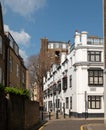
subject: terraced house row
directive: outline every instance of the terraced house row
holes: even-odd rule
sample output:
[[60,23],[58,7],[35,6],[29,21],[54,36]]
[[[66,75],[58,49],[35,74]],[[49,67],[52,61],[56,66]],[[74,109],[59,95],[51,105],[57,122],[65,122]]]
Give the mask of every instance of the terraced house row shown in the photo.
[[26,72],[27,70],[24,64],[24,62],[22,58],[19,54],[19,48],[16,42],[12,36],[9,32],[4,32],[3,21],[1,5],[0,6],[0,83],[4,85],[4,86],[8,86],[20,88],[26,88]]
[[104,58],[104,50],[103,39],[95,36],[88,36],[88,33],[84,31],[80,33],[76,30],[74,40],[74,44],[71,44],[68,49],[68,54],[61,53],[61,63],[59,64],[53,64],[48,72],[46,77],[44,77],[43,81],[44,105],[44,109],[47,111],[51,111],[63,113],[64,111],[67,115],[71,114],[71,116],[78,117],[103,117],[104,115],[104,97],[103,72],[104,66],[103,68]]

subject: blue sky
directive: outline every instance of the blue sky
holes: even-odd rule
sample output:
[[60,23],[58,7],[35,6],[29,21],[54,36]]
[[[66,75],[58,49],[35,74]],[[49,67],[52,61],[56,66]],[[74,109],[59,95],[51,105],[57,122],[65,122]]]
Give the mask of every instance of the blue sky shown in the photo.
[[20,48],[20,53],[25,60],[30,56],[36,54],[38,54],[40,49],[40,39],[46,37],[50,41],[66,41],[66,43],[69,39],[72,43],[74,39],[75,30],[78,30],[79,32],[83,31],[87,31],[89,36],[90,35],[95,35],[101,37],[103,37],[103,33],[102,4],[102,0],[0,0],[2,4],[3,12],[3,18],[5,31],[10,31],[15,40],[18,44]]

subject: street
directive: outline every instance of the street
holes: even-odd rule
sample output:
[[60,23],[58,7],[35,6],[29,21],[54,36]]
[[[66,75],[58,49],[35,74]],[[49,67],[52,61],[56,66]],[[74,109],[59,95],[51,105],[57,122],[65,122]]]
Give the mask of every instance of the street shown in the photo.
[[59,119],[55,120],[51,120],[47,122],[49,123],[47,123],[41,128],[39,129],[42,130],[80,130],[81,125],[88,124],[99,123],[103,123],[103,120],[94,120],[96,119],[92,120],[88,119],[87,120],[83,119],[72,119],[66,120],[68,119],[64,120],[66,119],[62,120],[57,120]]

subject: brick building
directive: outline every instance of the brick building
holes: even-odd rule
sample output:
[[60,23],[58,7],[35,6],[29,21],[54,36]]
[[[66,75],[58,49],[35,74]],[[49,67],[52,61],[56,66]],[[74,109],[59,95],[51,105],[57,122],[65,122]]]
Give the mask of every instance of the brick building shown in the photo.
[[66,53],[64,54],[68,53],[68,48],[70,44],[69,43],[69,42],[54,41],[48,41],[48,39],[46,38],[42,38],[41,41],[40,57],[40,62],[43,62],[40,64],[43,64],[43,67],[47,70],[49,70],[52,64],[57,63],[55,64],[59,64],[61,61],[61,57],[62,53]]
[[1,82],[4,86],[8,86],[20,88],[26,88],[26,72],[27,70],[25,66],[22,58],[19,54],[19,48],[17,44],[9,32],[4,32],[3,24],[2,9],[0,4],[0,84]]
[[7,84],[7,56],[6,58],[7,53],[8,41],[7,37],[4,35],[3,20],[2,13],[2,8],[0,3],[0,83],[1,83],[6,86]]
[[61,56],[62,54],[66,54],[68,53],[68,49],[70,45],[70,43],[69,42],[53,41],[48,41],[48,39],[46,38],[42,38],[41,41],[41,47],[40,51],[38,65],[39,63],[39,74],[41,78],[39,79],[41,80],[39,85],[38,83],[38,89],[40,89],[36,91],[38,91],[39,99],[40,106],[43,106],[43,90],[42,92],[43,88],[43,76],[46,75],[47,71],[50,69],[53,64],[60,64],[61,60]]
[[26,77],[25,79],[26,75],[26,68],[24,64],[23,60],[19,54],[19,48],[17,44],[9,32],[6,32],[5,35],[7,36],[9,40],[8,55],[8,60],[7,58],[8,62],[7,69],[8,71],[8,76],[7,74],[8,78],[9,83],[8,81],[9,86],[13,86],[14,88],[14,86],[18,88],[23,87],[21,88],[25,88],[26,86]]

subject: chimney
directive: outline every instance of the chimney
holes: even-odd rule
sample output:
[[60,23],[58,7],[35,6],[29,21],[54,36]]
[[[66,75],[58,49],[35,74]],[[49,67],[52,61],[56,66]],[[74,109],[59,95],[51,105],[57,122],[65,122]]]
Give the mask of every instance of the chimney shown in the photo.
[[87,45],[87,32],[86,31],[82,31],[81,34],[81,41],[82,45]]
[[77,30],[75,33],[75,40],[74,38],[75,45],[76,47],[79,43],[80,45],[80,34]]

